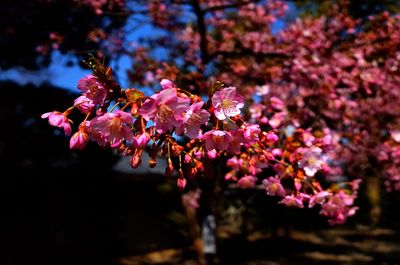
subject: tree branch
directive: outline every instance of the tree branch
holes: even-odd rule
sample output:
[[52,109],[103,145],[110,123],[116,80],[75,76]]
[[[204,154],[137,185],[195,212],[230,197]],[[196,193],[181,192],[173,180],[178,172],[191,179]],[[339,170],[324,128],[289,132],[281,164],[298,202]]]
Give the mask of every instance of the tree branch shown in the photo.
[[205,14],[200,5],[198,1],[199,0],[191,0],[191,5],[196,16],[198,29],[200,36],[200,47],[202,64],[204,65],[208,63],[209,61],[209,56],[207,46],[207,29],[205,23],[204,14]]

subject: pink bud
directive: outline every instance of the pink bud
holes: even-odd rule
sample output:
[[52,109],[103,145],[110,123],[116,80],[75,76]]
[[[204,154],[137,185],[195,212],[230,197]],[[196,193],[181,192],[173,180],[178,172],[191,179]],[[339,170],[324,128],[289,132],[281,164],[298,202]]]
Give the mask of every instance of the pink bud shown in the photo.
[[272,153],[274,156],[281,157],[282,155],[282,150],[278,148],[274,148],[272,151]]
[[86,133],[82,131],[78,131],[71,137],[70,142],[70,149],[76,149],[81,150],[85,147],[88,142],[89,138],[87,134]]
[[272,144],[276,143],[279,139],[279,137],[273,132],[268,132],[267,137],[267,142],[268,144]]
[[144,149],[145,148],[147,143],[148,143],[150,139],[150,135],[146,132],[143,133],[138,135],[133,138],[133,146],[136,148]]
[[182,190],[185,189],[187,182],[188,181],[184,178],[178,178],[177,180],[177,184],[178,188]]
[[135,154],[132,157],[131,155],[130,163],[133,168],[138,168],[140,166],[141,162],[141,156],[143,152],[143,150],[136,150]]
[[174,167],[172,162],[171,159],[168,159],[168,165],[165,171],[165,175],[168,177],[173,175],[174,171]]
[[163,89],[167,89],[174,88],[174,86],[173,82],[167,79],[162,79],[160,83],[160,84],[162,88]]
[[260,120],[260,123],[263,124],[268,124],[269,120],[267,117],[263,116]]
[[213,150],[207,151],[208,158],[213,159],[215,159],[217,155],[217,151],[215,149],[211,149]]
[[192,160],[191,156],[187,155],[185,155],[184,160],[185,163],[190,163]]

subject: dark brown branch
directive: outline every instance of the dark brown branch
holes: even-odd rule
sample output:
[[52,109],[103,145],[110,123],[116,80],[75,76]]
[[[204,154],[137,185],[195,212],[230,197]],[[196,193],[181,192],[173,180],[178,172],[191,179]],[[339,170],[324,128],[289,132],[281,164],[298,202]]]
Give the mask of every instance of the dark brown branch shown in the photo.
[[200,36],[200,48],[202,64],[204,65],[208,63],[209,61],[209,56],[207,46],[207,30],[206,28],[204,15],[205,15],[204,11],[202,10],[198,0],[191,0],[191,5],[196,16],[198,29]]

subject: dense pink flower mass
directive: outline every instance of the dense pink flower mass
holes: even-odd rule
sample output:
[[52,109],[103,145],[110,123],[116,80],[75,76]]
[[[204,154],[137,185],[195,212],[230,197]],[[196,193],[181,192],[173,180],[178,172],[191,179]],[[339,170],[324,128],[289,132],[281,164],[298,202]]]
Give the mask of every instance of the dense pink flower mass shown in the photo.
[[41,114],[41,118],[45,119],[48,118],[48,120],[49,124],[56,127],[63,128],[65,133],[67,136],[71,134],[71,127],[69,119],[62,113],[57,111],[52,111],[54,112],[49,112],[42,115]]
[[184,123],[185,119],[183,114],[189,107],[189,99],[180,97],[177,96],[177,90],[174,88],[169,88],[163,90],[156,94],[152,96],[144,102],[139,112],[142,117],[148,121],[153,119],[156,130],[160,133],[164,133],[169,130],[171,130],[175,127],[178,127]]
[[323,204],[321,211],[321,214],[330,218],[329,222],[332,224],[341,224],[346,220],[348,216],[353,216],[358,208],[356,207],[352,207],[354,199],[354,196],[348,195],[341,191],[340,192],[330,197],[327,203]]
[[212,98],[212,103],[214,107],[214,113],[216,117],[220,120],[224,120],[228,117],[232,117],[240,114],[240,110],[244,105],[243,97],[236,93],[236,87],[228,87],[222,89],[219,91],[215,92]]
[[133,137],[133,133],[129,127],[132,123],[132,118],[130,114],[123,111],[118,110],[112,113],[108,113],[98,116],[91,120],[86,123],[87,130],[89,134],[91,140],[96,141],[100,146],[104,146],[108,144],[114,148],[118,147],[124,139],[131,141]]

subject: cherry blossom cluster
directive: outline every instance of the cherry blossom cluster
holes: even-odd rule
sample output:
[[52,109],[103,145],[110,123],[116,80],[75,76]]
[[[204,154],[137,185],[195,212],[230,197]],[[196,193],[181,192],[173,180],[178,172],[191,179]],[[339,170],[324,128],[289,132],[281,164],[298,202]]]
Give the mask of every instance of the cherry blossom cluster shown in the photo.
[[[276,97],[270,97],[268,106],[255,103],[250,106],[248,115],[243,111],[246,103],[235,87],[228,87],[219,82],[210,87],[207,101],[203,101],[201,97],[177,86],[171,81],[165,78],[160,81],[161,90],[148,97],[135,88],[123,89],[113,80],[111,68],[103,65],[93,58],[87,63],[94,72],[78,81],[78,87],[82,93],[65,112],[54,111],[43,114],[42,118],[48,119],[49,124],[63,129],[66,135],[72,135],[69,148],[83,150],[90,140],[101,146],[115,149],[124,156],[129,156],[131,165],[134,169],[141,165],[143,152],[147,152],[150,157],[149,166],[154,168],[160,155],[165,156],[168,162],[165,171],[166,176],[177,176],[178,188],[185,189],[188,179],[205,174],[205,162],[218,158],[227,159],[227,167],[231,169],[225,176],[226,180],[235,182],[239,188],[250,188],[263,185],[268,195],[283,197],[280,202],[288,206],[299,207],[321,205],[321,214],[328,217],[332,224],[341,223],[357,209],[352,206],[357,190],[356,184],[348,183],[343,186],[332,186],[325,176],[330,172],[328,156],[333,140],[329,130],[316,131],[296,129],[283,135],[285,123],[288,113],[282,101]],[[81,112],[85,117],[73,133],[72,122],[68,116],[75,110]],[[266,93],[266,86],[256,89],[260,95]]]

